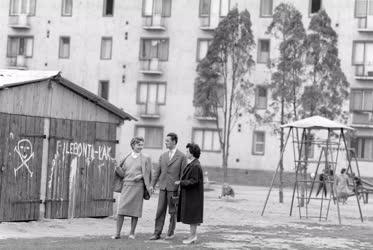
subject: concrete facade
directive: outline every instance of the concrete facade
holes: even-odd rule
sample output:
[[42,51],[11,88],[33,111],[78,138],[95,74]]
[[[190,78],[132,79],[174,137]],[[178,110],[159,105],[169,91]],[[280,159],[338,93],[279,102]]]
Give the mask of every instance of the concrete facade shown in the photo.
[[[7,56],[8,36],[30,36],[34,37],[32,58],[26,58],[27,69],[50,70],[61,70],[66,78],[80,84],[94,93],[98,93],[99,81],[109,81],[108,100],[115,105],[125,108],[129,113],[139,118],[138,123],[130,123],[121,131],[119,152],[124,153],[129,150],[129,140],[138,131],[137,127],[148,126],[162,129],[148,132],[147,137],[162,138],[161,146],[156,148],[146,148],[145,152],[151,156],[156,163],[160,154],[164,149],[163,137],[169,132],[175,132],[180,136],[179,147],[183,152],[186,144],[192,140],[194,130],[200,128],[215,130],[214,122],[197,119],[193,105],[194,81],[196,75],[198,39],[211,39],[213,31],[201,28],[203,21],[199,16],[200,0],[171,0],[171,15],[158,20],[153,14],[153,22],[163,24],[161,28],[156,25],[144,24],[150,20],[142,15],[144,1],[136,0],[123,1],[114,0],[113,16],[103,16],[103,10],[106,0],[73,0],[72,16],[61,16],[62,1],[36,0],[35,15],[28,17],[29,28],[10,27],[14,17],[9,14],[11,1],[0,1],[0,32],[4,35],[0,39],[0,68],[10,67],[10,60]],[[272,129],[253,125],[244,114],[239,127],[235,128],[232,136],[231,150],[229,164],[230,168],[253,170],[274,170],[279,158],[279,136],[273,134]],[[355,67],[351,62],[354,40],[373,40],[373,33],[368,32],[369,28],[358,31],[358,19],[354,17],[355,1],[347,0],[323,0],[322,5],[332,19],[333,27],[339,36],[338,45],[342,68],[353,89],[373,89],[373,78],[355,79]],[[271,17],[260,17],[261,0],[230,0],[230,8],[236,6],[241,10],[246,8],[251,13],[252,27],[257,45],[259,39],[270,39],[270,58],[276,57],[278,43],[264,32],[271,21]],[[162,74],[156,70],[143,72],[144,61],[140,60],[141,42],[144,38],[166,39],[168,43],[168,52],[167,61],[158,61]],[[144,105],[139,104],[137,97],[139,82],[152,82],[165,84],[165,102],[161,105],[150,106],[151,112],[144,112]],[[258,85],[266,85],[270,79],[270,73],[265,64],[257,63],[252,73],[252,81]],[[360,113],[351,113],[350,123],[358,128],[357,133],[369,141],[373,136],[373,121],[356,122],[353,116]],[[253,131],[265,131],[265,145],[264,154],[253,155]],[[306,30],[310,19],[310,5],[313,1],[297,0],[290,0],[303,15],[304,26]],[[221,165],[221,156],[219,152],[204,151],[201,157],[202,165],[215,167]],[[112,37],[111,60],[100,60],[101,41],[102,37]],[[61,36],[70,36],[70,54],[68,59],[59,58],[59,41]],[[373,176],[373,154],[370,159],[359,161],[362,175]],[[217,6],[224,5],[224,0],[211,0],[211,23],[216,22],[218,11]],[[285,170],[289,171],[293,170],[292,152],[285,153]],[[257,49],[252,50],[253,58],[257,59]],[[282,1],[273,0],[273,8]],[[155,60],[147,65],[157,66]],[[207,142],[209,133],[205,132]]]

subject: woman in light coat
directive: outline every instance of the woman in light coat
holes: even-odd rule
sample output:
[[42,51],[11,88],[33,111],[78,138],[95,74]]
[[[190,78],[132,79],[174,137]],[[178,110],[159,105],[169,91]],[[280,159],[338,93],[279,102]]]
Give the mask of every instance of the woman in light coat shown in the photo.
[[138,220],[142,215],[144,191],[150,189],[151,173],[151,159],[141,152],[144,145],[144,139],[141,137],[134,137],[130,143],[132,150],[120,163],[115,169],[116,173],[123,178],[123,184],[120,197],[118,209],[118,216],[117,220],[116,233],[112,238],[115,239],[119,239],[125,215],[126,216],[131,218],[131,229],[129,237],[131,239],[135,239],[135,231]]

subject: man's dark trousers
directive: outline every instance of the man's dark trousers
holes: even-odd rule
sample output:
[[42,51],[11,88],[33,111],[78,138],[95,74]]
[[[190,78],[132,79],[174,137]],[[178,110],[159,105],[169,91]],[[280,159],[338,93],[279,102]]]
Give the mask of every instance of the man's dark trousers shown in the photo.
[[171,198],[173,196],[177,196],[177,191],[173,191],[161,190],[159,192],[158,204],[155,223],[155,230],[154,234],[160,236],[163,229],[164,224],[166,215],[167,207],[168,204],[168,209],[170,216],[170,223],[167,235],[170,236],[174,234],[174,232],[176,225],[176,214],[177,210],[176,205]]

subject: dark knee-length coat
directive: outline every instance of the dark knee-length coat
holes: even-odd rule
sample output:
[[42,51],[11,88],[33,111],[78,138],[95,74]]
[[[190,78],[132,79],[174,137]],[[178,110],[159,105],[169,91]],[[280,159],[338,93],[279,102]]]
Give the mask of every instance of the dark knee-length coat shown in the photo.
[[187,165],[184,169],[181,177],[180,184],[180,191],[177,217],[177,221],[187,224],[199,224],[203,222],[204,193],[203,178],[203,172],[200,163],[198,159],[195,159]]

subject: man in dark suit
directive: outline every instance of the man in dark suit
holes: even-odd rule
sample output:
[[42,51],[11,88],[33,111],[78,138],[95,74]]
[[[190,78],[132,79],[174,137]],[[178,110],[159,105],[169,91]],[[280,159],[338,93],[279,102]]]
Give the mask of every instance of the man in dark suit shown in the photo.
[[186,156],[180,151],[176,149],[178,138],[175,133],[170,133],[166,135],[165,144],[168,151],[163,153],[160,157],[158,166],[154,169],[150,187],[150,191],[152,192],[157,181],[159,180],[159,189],[160,187],[158,204],[155,222],[155,228],[154,233],[150,240],[156,240],[160,239],[164,224],[166,215],[167,207],[168,205],[168,211],[170,215],[170,223],[166,239],[170,239],[174,238],[174,232],[176,224],[176,211],[177,213],[176,203],[177,199],[173,199],[171,198],[177,196],[178,185],[174,183],[180,179],[183,170],[187,164]]

